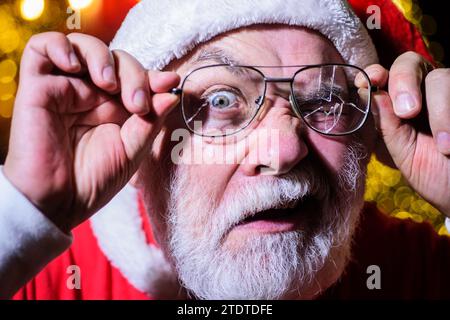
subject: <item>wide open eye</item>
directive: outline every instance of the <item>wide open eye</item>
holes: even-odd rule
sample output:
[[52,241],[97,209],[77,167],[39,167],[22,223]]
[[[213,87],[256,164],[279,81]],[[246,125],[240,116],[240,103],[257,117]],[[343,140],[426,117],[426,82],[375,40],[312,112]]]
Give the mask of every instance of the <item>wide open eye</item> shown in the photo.
[[229,108],[235,105],[237,101],[237,97],[234,93],[229,91],[221,90],[222,91],[217,91],[212,93],[207,97],[207,101],[210,107],[220,109],[224,109]]

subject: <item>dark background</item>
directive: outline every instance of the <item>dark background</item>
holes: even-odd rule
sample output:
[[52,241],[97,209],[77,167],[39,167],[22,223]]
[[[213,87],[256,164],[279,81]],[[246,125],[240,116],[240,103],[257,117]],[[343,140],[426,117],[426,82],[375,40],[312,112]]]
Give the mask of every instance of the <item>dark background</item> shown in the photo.
[[[418,2],[422,10],[424,17],[423,24],[423,32],[430,42],[430,47],[436,59],[441,62],[444,66],[449,67],[450,65],[450,19],[448,16],[448,12],[445,7],[444,1],[428,1],[422,0]],[[0,117],[0,164],[4,162],[7,150],[8,134],[10,127],[9,121]]]
[[[449,1],[431,1],[422,0],[418,1],[421,8],[425,16],[430,16],[435,19],[436,25],[436,33],[427,36],[431,43],[431,48],[434,49],[436,45],[437,47],[435,51],[442,51],[435,53],[437,59],[441,61],[446,67],[450,67],[450,22],[449,13],[447,9],[445,4],[449,4]],[[429,30],[423,30],[426,31],[431,31]]]

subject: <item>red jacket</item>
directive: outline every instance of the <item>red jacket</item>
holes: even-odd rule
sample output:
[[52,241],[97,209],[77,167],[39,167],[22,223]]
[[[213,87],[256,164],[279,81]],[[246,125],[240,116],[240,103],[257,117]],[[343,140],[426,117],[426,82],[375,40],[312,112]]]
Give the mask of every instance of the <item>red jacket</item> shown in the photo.
[[[362,214],[362,220],[355,236],[352,259],[343,277],[332,287],[325,291],[321,298],[326,299],[382,299],[399,298],[403,299],[424,298],[450,298],[450,237],[438,236],[429,224],[391,218],[379,212],[374,205],[367,203]],[[113,267],[100,249],[94,236],[89,221],[74,230],[74,243],[69,249],[51,263],[14,296],[14,299],[151,299],[151,297],[133,287],[117,268]],[[381,289],[368,290],[366,283],[368,276],[367,267],[371,265],[378,265],[381,271]],[[66,283],[69,276],[66,272],[69,265],[78,265],[81,270],[81,289],[68,289]],[[148,241],[152,243],[152,237],[147,221],[143,219]],[[140,205],[141,217],[145,215]]]

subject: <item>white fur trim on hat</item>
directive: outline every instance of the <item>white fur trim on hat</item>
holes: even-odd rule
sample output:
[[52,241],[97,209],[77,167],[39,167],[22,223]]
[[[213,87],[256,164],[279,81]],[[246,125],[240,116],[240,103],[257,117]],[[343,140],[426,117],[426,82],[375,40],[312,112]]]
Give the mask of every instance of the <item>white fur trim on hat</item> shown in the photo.
[[162,299],[177,297],[180,292],[180,288],[177,277],[170,264],[166,259],[161,249],[147,243],[146,237],[143,228],[143,222],[139,212],[138,203],[138,191],[128,184],[104,207],[90,219],[91,226],[100,248],[113,266],[120,270],[123,276],[139,291],[150,294],[153,298]]
[[378,62],[376,50],[365,28],[359,19],[353,12],[345,0],[188,0],[142,0],[129,13],[111,44],[111,49],[121,49],[128,52],[136,58],[148,69],[161,69],[174,59],[183,57],[197,45],[205,42],[222,33],[242,27],[257,24],[281,24],[301,26],[316,30],[331,40],[346,62],[362,67]]

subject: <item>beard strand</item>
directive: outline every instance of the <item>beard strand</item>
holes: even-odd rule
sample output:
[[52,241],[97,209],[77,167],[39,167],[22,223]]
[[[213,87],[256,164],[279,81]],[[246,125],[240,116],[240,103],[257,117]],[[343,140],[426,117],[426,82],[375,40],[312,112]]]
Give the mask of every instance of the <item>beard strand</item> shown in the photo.
[[[332,248],[345,261],[349,259],[351,238],[357,223],[362,204],[361,175],[360,159],[365,156],[364,147],[356,143],[349,146],[344,158],[344,164],[336,179],[331,179],[321,170],[309,163],[305,163],[300,170],[295,170],[280,177],[265,177],[258,182],[241,185],[231,194],[225,194],[219,203],[214,202],[205,192],[204,186],[197,184],[193,187],[188,170],[177,170],[171,183],[171,198],[169,206],[169,249],[181,282],[191,295],[200,299],[279,299],[298,292],[299,296],[317,280],[318,274],[327,261],[333,261]],[[273,234],[250,236],[240,242],[238,250],[227,247],[225,235],[240,221],[256,212],[283,205],[307,196],[313,196],[322,202],[321,211],[312,213],[314,223],[302,230]]]

